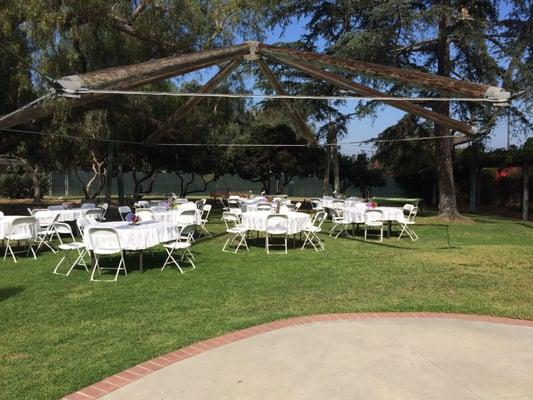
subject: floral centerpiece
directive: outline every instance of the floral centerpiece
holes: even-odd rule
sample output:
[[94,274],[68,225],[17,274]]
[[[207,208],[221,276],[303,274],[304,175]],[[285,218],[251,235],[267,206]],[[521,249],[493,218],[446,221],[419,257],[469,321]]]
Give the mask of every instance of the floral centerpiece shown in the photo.
[[128,221],[130,225],[138,225],[141,221],[141,219],[139,215],[132,213],[128,213],[126,216],[126,221]]
[[377,207],[377,203],[372,201],[366,203],[366,207],[369,208],[373,209]]

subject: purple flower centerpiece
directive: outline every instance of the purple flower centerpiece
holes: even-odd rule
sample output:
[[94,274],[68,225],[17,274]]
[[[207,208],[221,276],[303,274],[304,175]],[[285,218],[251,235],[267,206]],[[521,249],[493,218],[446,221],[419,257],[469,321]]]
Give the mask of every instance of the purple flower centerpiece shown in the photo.
[[369,208],[373,209],[377,207],[377,203],[372,201],[366,203],[367,208]]
[[141,217],[136,214],[129,212],[126,216],[126,220],[128,221],[130,225],[138,225],[141,221]]

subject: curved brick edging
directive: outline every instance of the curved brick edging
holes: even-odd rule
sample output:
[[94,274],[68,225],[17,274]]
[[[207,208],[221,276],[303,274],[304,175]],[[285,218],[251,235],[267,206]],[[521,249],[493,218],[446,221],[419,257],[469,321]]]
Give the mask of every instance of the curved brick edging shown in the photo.
[[401,318],[449,319],[475,321],[492,323],[533,327],[533,321],[508,318],[475,315],[444,313],[418,312],[378,312],[376,313],[354,313],[332,314],[322,314],[304,317],[297,317],[262,324],[223,335],[218,337],[195,343],[180,349],[144,362],[66,396],[63,400],[92,400],[97,399],[151,373],[170,365],[224,345],[252,337],[264,333],[287,327],[318,322]]

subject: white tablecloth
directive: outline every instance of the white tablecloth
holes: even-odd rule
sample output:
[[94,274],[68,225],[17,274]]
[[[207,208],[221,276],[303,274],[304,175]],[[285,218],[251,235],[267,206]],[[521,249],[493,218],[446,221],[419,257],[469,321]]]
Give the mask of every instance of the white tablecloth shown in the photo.
[[[267,217],[273,213],[270,211],[255,211],[251,212],[242,213],[242,225],[246,227],[248,230],[257,231],[266,231],[266,225]],[[288,230],[291,235],[301,232],[305,228],[311,225],[311,218],[308,214],[300,212],[287,212],[288,220]]]
[[[130,225],[128,222],[110,222],[93,224],[85,228],[84,242],[88,249],[92,250],[91,242],[88,233],[89,227],[108,227],[115,228],[118,232],[121,245],[124,250],[143,250],[157,245],[161,243],[176,240],[178,232],[175,225],[163,222],[151,221],[142,222],[138,225]],[[101,246],[105,247],[105,235],[100,238],[104,243],[102,244],[95,243],[96,246]]]
[[[0,240],[4,240],[6,236],[6,235],[10,234],[12,221],[16,218],[27,217],[29,216],[25,215],[14,215],[16,216],[11,215],[9,216],[4,216],[0,217]],[[19,231],[15,233],[24,233],[19,230]],[[37,225],[36,227],[36,232],[37,230]],[[25,233],[30,233],[28,232],[23,232]]]
[[[339,199],[326,199],[322,198],[321,201],[322,207],[327,208],[332,208],[333,206],[333,202],[336,201],[343,201]],[[359,204],[363,204],[364,205],[366,203],[362,203],[355,200],[343,200],[345,207],[355,207]]]
[[88,209],[74,208],[70,209],[58,210],[49,210],[52,221],[55,216],[59,214],[58,222],[67,222],[76,221],[82,218],[87,210]]
[[[364,206],[358,206],[356,207],[346,207],[344,210],[344,220],[349,223],[365,223],[365,211],[371,209]],[[383,212],[383,221],[397,221],[403,217],[403,212],[402,208],[396,207],[377,207],[373,210],[379,210]]]
[[196,211],[196,216],[182,215],[188,208],[181,208],[174,210],[170,210],[162,212],[154,212],[154,220],[156,221],[163,222],[175,225],[182,226],[190,224],[200,224],[201,213],[200,209]]

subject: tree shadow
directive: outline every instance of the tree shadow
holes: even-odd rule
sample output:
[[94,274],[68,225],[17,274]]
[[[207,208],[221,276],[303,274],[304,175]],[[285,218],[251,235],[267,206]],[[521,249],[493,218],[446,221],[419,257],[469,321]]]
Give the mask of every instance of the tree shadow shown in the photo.
[[524,222],[520,222],[515,224],[531,229],[533,229],[533,224],[529,224]]
[[22,287],[18,286],[16,287],[12,287],[0,288],[0,302],[8,299],[15,296],[23,291],[25,289]]

